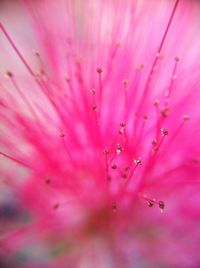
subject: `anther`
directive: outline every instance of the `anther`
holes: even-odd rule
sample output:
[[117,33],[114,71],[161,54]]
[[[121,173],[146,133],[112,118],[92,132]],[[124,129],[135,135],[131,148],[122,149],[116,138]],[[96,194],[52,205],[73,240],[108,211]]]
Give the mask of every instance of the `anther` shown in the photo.
[[105,149],[103,152],[104,155],[108,155],[109,154],[109,150]]
[[158,151],[160,146],[159,145],[157,140],[155,139],[152,141],[153,151],[156,152]]
[[124,132],[125,128],[125,123],[121,123],[120,126],[119,133],[121,136]]
[[120,126],[124,128],[125,128],[126,124],[122,122],[121,124],[120,122]]
[[96,93],[96,89],[94,88],[93,89],[92,87],[91,92],[93,95]]
[[60,133],[59,135],[62,139],[63,137],[64,139],[65,135],[64,133]]
[[96,70],[100,75],[103,71],[100,67],[97,67]]
[[177,62],[180,61],[180,57],[177,56],[173,59]]
[[67,83],[71,83],[69,82],[71,81],[69,77],[64,77],[64,78]]
[[111,168],[115,170],[116,168],[117,170],[117,165],[116,164],[112,164],[111,167]]
[[138,158],[137,158],[133,160],[136,165],[139,166],[137,165],[142,165],[142,162],[140,157]]
[[125,166],[124,169],[124,171],[128,171],[129,170],[129,166]]
[[113,203],[111,207],[113,212],[116,212],[117,211],[117,207],[116,203]]
[[152,146],[156,146],[158,143],[156,139],[153,139],[152,142]]
[[8,70],[7,72],[6,70],[6,75],[11,78],[13,77],[13,73],[12,72]]
[[158,203],[161,213],[164,211],[165,205],[163,201],[159,201]]
[[44,75],[45,73],[44,69],[43,68],[43,63],[39,52],[37,51],[34,52],[35,55],[38,59],[40,67],[37,73],[37,76]]
[[34,52],[37,57],[40,57],[40,55],[38,51],[34,51]]
[[167,130],[163,128],[161,128],[160,132],[161,130],[161,136],[163,136],[163,137],[168,135],[169,134],[168,130]]
[[160,112],[162,116],[162,117],[166,118],[168,116],[170,108],[168,107],[166,107],[160,111]]
[[126,87],[128,84],[128,80],[126,79],[124,79],[123,82],[124,87]]
[[59,204],[57,202],[53,207],[54,211],[55,210],[59,208]]
[[155,100],[154,101],[154,106],[159,106],[160,102],[161,101],[157,99]]
[[150,208],[151,207],[154,205],[154,201],[149,199],[148,201],[147,199],[147,204]]
[[190,118],[189,115],[183,115],[183,117],[182,117],[184,121],[189,121]]
[[118,156],[123,150],[123,147],[119,144],[117,144],[116,152]]
[[97,105],[92,105],[92,110],[95,111],[97,110]]
[[139,64],[136,68],[137,73],[138,72],[140,71],[144,68],[144,64]]
[[121,176],[123,179],[127,179],[128,175],[126,173],[122,173]]

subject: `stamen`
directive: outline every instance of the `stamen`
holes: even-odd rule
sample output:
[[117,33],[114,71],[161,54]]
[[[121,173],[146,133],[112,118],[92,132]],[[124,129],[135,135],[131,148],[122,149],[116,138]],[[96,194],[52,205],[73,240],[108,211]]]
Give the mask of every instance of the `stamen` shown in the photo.
[[165,106],[167,106],[168,105],[171,94],[173,87],[173,83],[176,78],[176,75],[178,63],[180,59],[181,58],[177,57],[174,59],[175,61],[171,77],[169,84],[167,88],[167,90],[165,94]]
[[38,75],[39,75],[43,76],[45,73],[44,69],[44,65],[40,55],[38,51],[35,51],[34,53],[38,60],[39,64],[39,71]]
[[99,114],[101,112],[102,98],[103,93],[102,90],[102,73],[103,71],[99,66],[96,70],[98,74],[99,80]]
[[33,169],[30,165],[26,163],[11,156],[7,154],[0,151],[0,155],[4,156],[4,157],[9,159],[12,160],[12,161],[17,163],[27,168],[32,169]]
[[39,125],[39,119],[33,108],[31,104],[25,95],[24,94],[22,89],[21,91],[21,89],[18,85],[16,81],[12,72],[11,71],[7,71],[6,73],[7,75],[10,79],[13,85],[13,86],[18,93],[21,98],[30,111],[37,122]]
[[31,75],[32,76],[33,76],[34,78],[35,74],[27,62],[24,58],[21,53],[16,46],[12,40],[10,36],[2,24],[1,22],[0,24],[0,28],[2,31],[4,35],[12,47],[15,51],[18,56],[28,71]]
[[32,69],[28,63],[25,59],[24,57],[16,46],[14,42],[12,40],[10,36],[2,24],[1,22],[0,24],[0,28],[2,31],[4,35],[13,49],[16,53],[19,58],[29,73],[34,79],[38,86],[42,91],[45,96],[55,110],[62,121],[64,121],[62,116],[57,106],[47,91],[46,85],[39,80],[35,73]]
[[70,150],[67,145],[65,139],[66,135],[64,133],[60,133],[59,136],[62,140],[63,145],[64,149],[66,152],[69,158],[73,161]]
[[154,69],[157,64],[159,58],[158,55],[160,55],[165,41],[171,25],[176,11],[178,6],[178,4],[180,0],[176,0],[168,22],[159,46],[151,68],[145,84],[144,90],[142,95],[137,109],[135,110],[139,111],[142,110],[143,104],[144,106],[144,101],[143,101],[147,95],[149,91],[149,86],[153,75]]
[[109,174],[109,169],[108,156],[109,152],[106,148],[103,152],[104,156],[105,154],[105,158],[106,172],[106,177],[109,182],[111,179],[110,175]]
[[142,140],[145,127],[146,123],[147,119],[148,121],[148,117],[146,114],[143,118],[143,121],[141,127],[139,131],[139,133],[135,142],[135,152],[138,146]]
[[182,117],[182,121],[179,125],[174,133],[171,137],[171,139],[170,139],[168,144],[169,144],[167,148],[166,147],[166,151],[169,150],[169,149],[172,144],[172,143],[176,138],[180,132],[184,125],[185,124],[190,120],[190,116],[188,115],[183,115]]

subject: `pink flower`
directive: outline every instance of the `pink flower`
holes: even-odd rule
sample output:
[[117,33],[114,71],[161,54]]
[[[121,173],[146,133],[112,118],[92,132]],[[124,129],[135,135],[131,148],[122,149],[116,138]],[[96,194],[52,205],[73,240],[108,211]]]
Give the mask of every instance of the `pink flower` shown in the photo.
[[200,263],[198,251],[200,240],[199,224],[200,216],[199,178],[200,170],[200,120],[199,101],[200,97],[199,60],[200,55],[199,42],[199,20],[200,6],[198,1],[114,0],[102,1],[94,0],[80,1],[76,0],[42,1],[25,0],[14,5],[19,15],[13,18],[11,7],[0,23],[0,30],[2,62],[4,73],[0,80],[1,97],[0,102],[1,134],[0,132],[1,176],[2,197],[0,198],[1,234],[0,254],[3,267],[24,267],[29,268],[50,267],[101,267],[199,267]]

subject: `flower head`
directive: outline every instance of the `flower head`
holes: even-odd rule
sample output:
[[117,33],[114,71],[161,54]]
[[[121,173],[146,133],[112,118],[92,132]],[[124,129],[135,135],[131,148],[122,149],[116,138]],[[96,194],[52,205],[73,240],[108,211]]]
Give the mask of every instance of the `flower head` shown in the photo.
[[[69,0],[51,1],[45,0],[39,1],[25,0],[18,3],[18,8],[27,14],[26,20],[27,28],[20,37],[16,35],[17,30],[7,22],[1,21],[0,25],[3,53],[6,70],[0,80],[1,93],[0,110],[1,125],[0,144],[2,187],[5,193],[0,207],[9,206],[14,211],[9,215],[3,213],[3,222],[7,224],[3,231],[2,254],[3,265],[11,265],[13,261],[17,267],[117,267],[198,267],[199,258],[194,249],[200,240],[198,231],[199,210],[198,205],[200,201],[198,189],[200,166],[200,150],[198,146],[200,139],[200,116],[198,105],[200,95],[199,86],[199,15],[200,9],[198,1],[144,1],[131,0],[87,1]],[[22,41],[28,37],[34,40],[36,52],[29,41]],[[4,251],[8,250],[10,254],[8,260]],[[23,30],[24,25],[21,21],[18,27]],[[15,194],[15,200],[11,195]]]

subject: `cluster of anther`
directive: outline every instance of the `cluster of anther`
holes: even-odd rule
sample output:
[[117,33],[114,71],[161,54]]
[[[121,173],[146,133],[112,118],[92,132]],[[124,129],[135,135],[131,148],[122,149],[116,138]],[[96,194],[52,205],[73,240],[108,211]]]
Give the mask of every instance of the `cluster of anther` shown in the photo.
[[155,204],[159,206],[161,212],[163,212],[165,207],[165,205],[163,201],[156,201],[156,199],[152,199],[144,198],[147,200],[147,204],[149,207],[153,207]]

